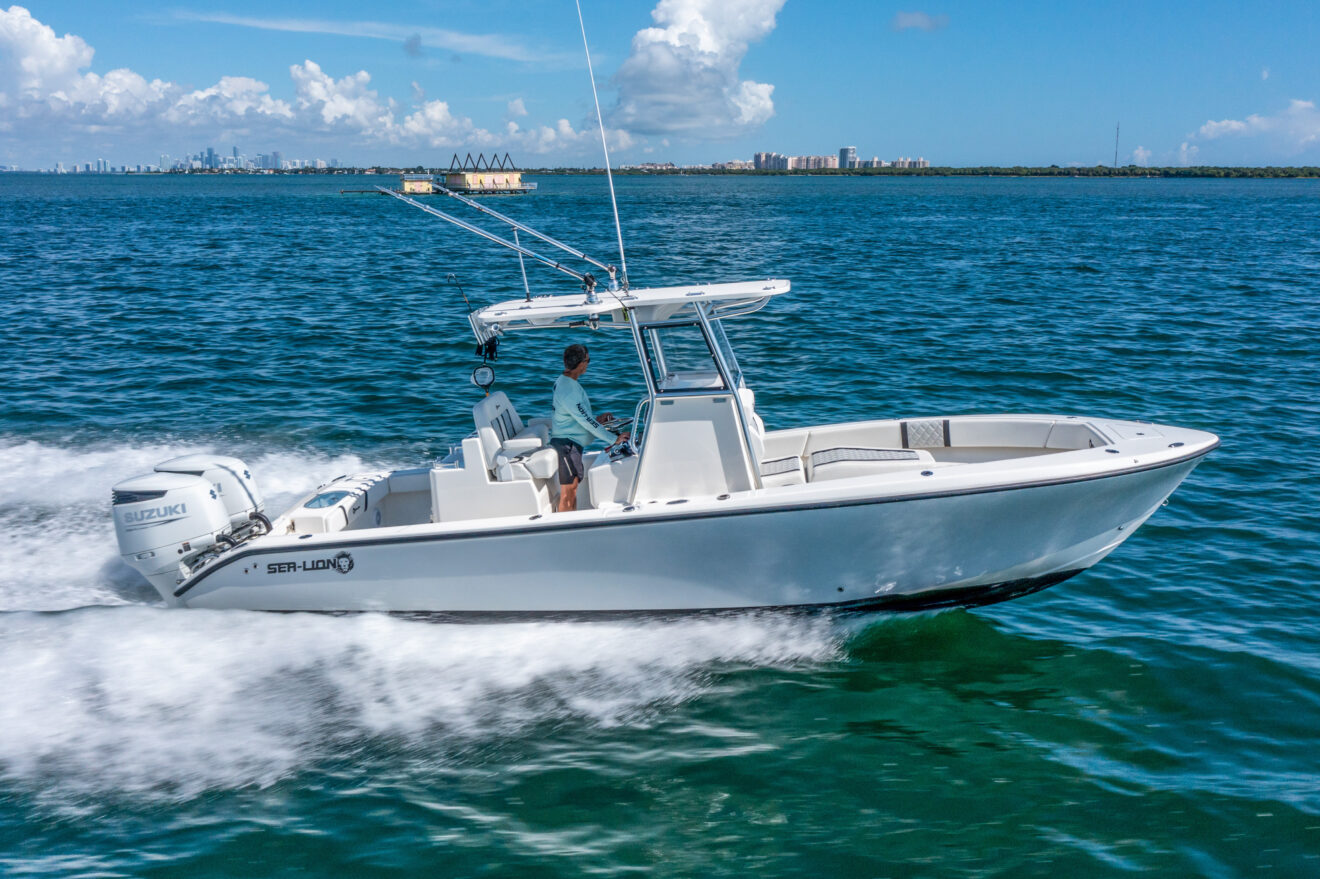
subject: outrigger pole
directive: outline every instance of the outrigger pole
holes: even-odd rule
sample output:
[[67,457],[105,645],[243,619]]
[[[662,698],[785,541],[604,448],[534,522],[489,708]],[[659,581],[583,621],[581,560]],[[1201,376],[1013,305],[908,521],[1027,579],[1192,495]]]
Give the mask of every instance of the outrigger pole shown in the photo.
[[[606,139],[606,135],[589,50],[585,27],[579,0],[575,0],[584,46],[602,144],[605,162],[605,168],[611,200],[620,256],[620,264],[622,268],[622,284],[625,292],[628,288],[628,277],[624,247]],[[587,299],[592,300],[594,296],[589,291]],[[611,282],[615,276],[611,270]],[[613,283],[610,289],[613,293]]]
[[464,204],[507,224],[516,230],[523,231],[608,272],[613,280],[617,271],[615,266],[603,263],[573,247],[540,232],[474,200],[438,184],[433,184],[433,190],[457,200]]
[[[379,191],[404,202],[412,206],[525,256],[529,257],[578,280],[587,288],[589,296],[594,295],[595,278],[588,273],[579,272],[568,267],[559,262],[516,244],[474,225],[388,188],[376,186]],[[564,245],[557,245],[584,259],[584,255]],[[587,260],[596,265],[601,265],[593,260]],[[613,275],[613,267],[606,267],[610,271]]]

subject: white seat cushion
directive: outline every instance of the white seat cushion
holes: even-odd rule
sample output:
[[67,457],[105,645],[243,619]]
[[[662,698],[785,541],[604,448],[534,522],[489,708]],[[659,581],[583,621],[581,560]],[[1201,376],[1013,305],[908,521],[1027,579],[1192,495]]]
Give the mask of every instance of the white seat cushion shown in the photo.
[[559,455],[554,448],[540,448],[519,454],[514,454],[504,449],[496,455],[494,468],[498,482],[510,482],[520,480],[548,480],[557,475]]
[[920,468],[935,461],[928,451],[917,449],[887,449],[848,447],[840,447],[821,450],[810,454],[808,478],[812,482],[880,474]]
[[764,487],[770,487],[801,484],[807,480],[802,459],[799,455],[774,459],[760,462],[761,481]]
[[545,443],[538,435],[516,437],[505,441],[499,449],[511,456],[519,455],[531,452],[544,447]]
[[550,479],[556,476],[558,470],[559,454],[554,448],[543,448],[524,457],[523,463],[533,478],[540,479]]

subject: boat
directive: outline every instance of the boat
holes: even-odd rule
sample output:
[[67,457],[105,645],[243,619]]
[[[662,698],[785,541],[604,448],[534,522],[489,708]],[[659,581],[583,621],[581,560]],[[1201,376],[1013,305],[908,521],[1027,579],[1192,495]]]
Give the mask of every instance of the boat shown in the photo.
[[494,368],[478,367],[472,432],[451,453],[428,467],[347,475],[326,483],[271,519],[266,517],[253,474],[239,459],[196,455],[163,463],[152,473],[115,486],[113,508],[123,559],[143,573],[171,606],[288,611],[391,611],[486,617],[700,612],[757,609],[915,610],[988,604],[1038,591],[1092,567],[1133,534],[1219,441],[1204,431],[1111,418],[1044,414],[926,416],[771,429],[765,425],[723,327],[791,293],[788,280],[581,291],[513,300],[477,309],[468,319],[483,347],[523,332],[582,328],[630,333],[647,390],[630,419],[635,439],[612,450],[585,453],[586,473],[576,512],[558,512],[557,452],[549,447],[549,419],[529,417],[503,391],[488,392]]
[[[573,292],[533,296],[523,271],[525,296],[466,312],[482,363],[473,372],[472,432],[439,461],[412,468],[351,474],[330,480],[271,518],[250,469],[238,458],[200,454],[175,459],[113,487],[112,507],[121,556],[176,607],[284,611],[429,613],[469,619],[699,613],[757,610],[909,611],[990,604],[1037,592],[1093,567],[1127,540],[1220,441],[1211,433],[1188,428],[1074,414],[921,415],[775,429],[765,424],[724,327],[791,294],[784,279],[631,287],[606,150],[620,261],[618,268],[458,193],[443,192],[513,230],[513,241],[383,186],[383,193],[575,279]],[[647,389],[630,416],[610,426],[633,435],[628,442],[584,455],[585,475],[575,511],[559,512],[558,454],[549,444],[549,420],[526,411],[493,383],[498,346],[525,333],[557,330],[628,333]],[[523,245],[519,231],[607,273],[605,280]]]

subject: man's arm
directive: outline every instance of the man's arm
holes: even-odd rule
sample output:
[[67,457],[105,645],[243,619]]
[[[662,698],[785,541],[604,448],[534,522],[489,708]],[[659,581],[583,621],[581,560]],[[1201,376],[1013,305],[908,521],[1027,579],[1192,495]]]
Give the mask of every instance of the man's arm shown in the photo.
[[596,420],[588,408],[584,399],[579,398],[574,400],[569,410],[570,415],[583,427],[599,439],[608,444],[612,444],[618,439],[617,435],[607,429]]

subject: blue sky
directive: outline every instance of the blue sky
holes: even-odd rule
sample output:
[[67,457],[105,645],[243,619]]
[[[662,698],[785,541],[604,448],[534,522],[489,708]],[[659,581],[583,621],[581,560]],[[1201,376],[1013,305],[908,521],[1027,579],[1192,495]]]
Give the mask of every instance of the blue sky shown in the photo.
[[[1118,160],[1143,164],[1320,164],[1320,3],[1233,3],[900,3],[805,0],[582,0],[615,163],[666,160],[682,164],[748,158],[757,150],[823,155],[854,144],[862,157],[924,156],[936,165],[1095,164],[1113,161],[1115,122],[1122,122]],[[278,148],[287,157],[335,157],[346,163],[446,164],[452,152],[507,150],[524,166],[599,164],[599,146],[573,0],[416,0],[388,3],[219,0],[96,3],[35,2],[0,8],[0,163],[32,168],[105,158],[115,164],[155,162],[161,152],[177,157],[209,146],[253,155]]]

